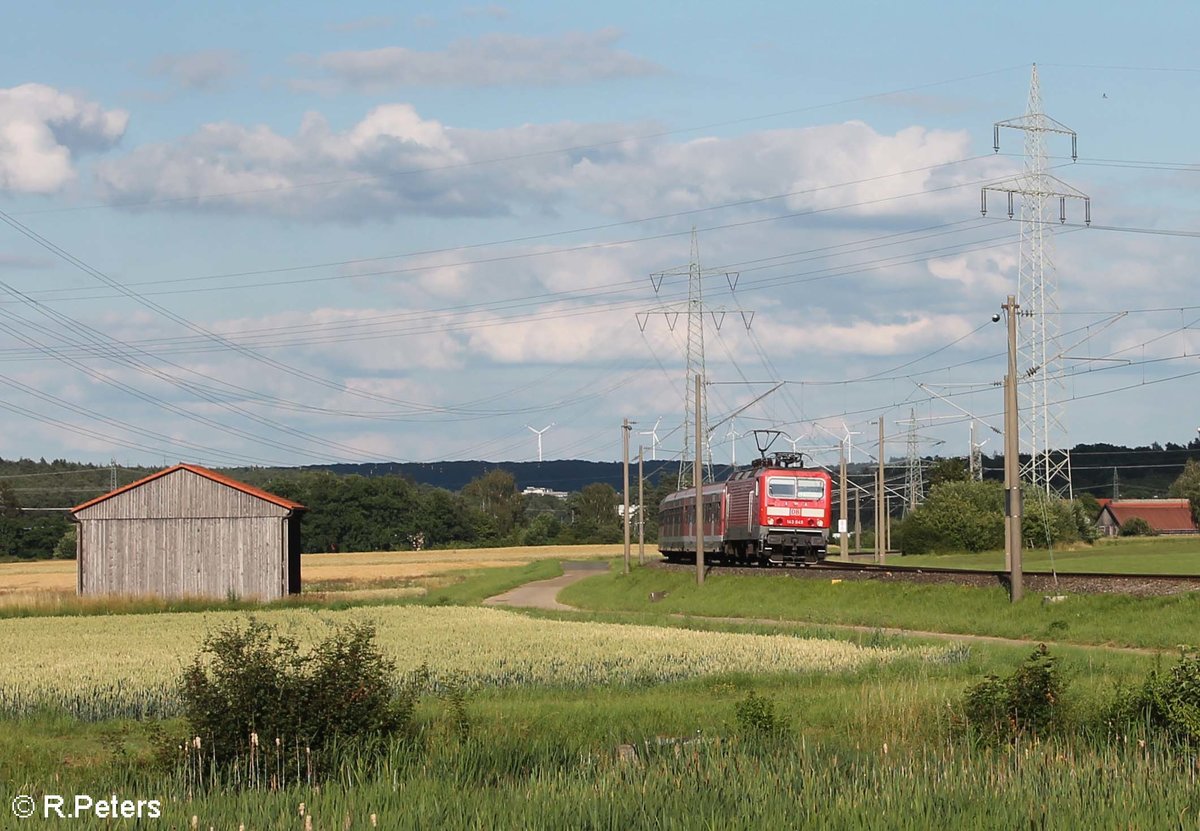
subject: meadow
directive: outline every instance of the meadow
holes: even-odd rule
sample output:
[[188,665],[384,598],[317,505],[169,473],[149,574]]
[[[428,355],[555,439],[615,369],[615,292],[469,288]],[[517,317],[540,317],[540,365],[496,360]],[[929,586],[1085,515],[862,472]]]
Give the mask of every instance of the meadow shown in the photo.
[[[645,568],[626,576],[613,572],[567,587],[558,597],[564,603],[586,610],[756,620],[791,621],[812,626],[877,628],[1008,638],[1059,643],[1177,651],[1180,644],[1200,644],[1200,591],[1153,597],[1132,597],[1124,595],[1069,595],[1062,602],[1046,603],[1044,596],[1029,594],[1019,604],[1010,603],[1007,590],[999,585],[989,588],[796,575],[778,571],[758,575],[724,574],[714,569],[699,588],[691,571]],[[650,598],[665,592],[660,601]]]
[[[1023,551],[1023,563],[1026,570],[1046,573],[1056,571],[1063,573],[1091,572],[1200,575],[1200,536],[1158,536],[1102,539],[1091,545],[1079,544],[1065,550],[1049,550],[1045,548],[1028,548]],[[915,566],[997,570],[1004,568],[1003,551],[929,555],[890,556],[887,563],[905,567]]]
[[[1197,594],[1160,598],[1071,597],[1063,604],[1043,605],[1036,596],[1013,608],[1002,590],[714,574],[698,589],[691,574],[647,567],[622,575],[618,563],[559,594],[581,612],[518,612],[478,606],[483,599],[518,584],[560,574],[557,558],[461,551],[440,570],[433,551],[422,575],[392,574],[377,582],[370,571],[332,571],[298,599],[271,605],[130,600],[88,605],[64,599],[59,607],[12,601],[0,626],[0,812],[17,794],[84,793],[164,800],[160,827],[229,829],[468,828],[759,828],[767,825],[853,828],[1176,827],[1200,820],[1194,752],[1151,735],[1113,734],[1104,716],[1115,695],[1171,662],[1178,643],[1197,643]],[[251,614],[309,642],[349,619],[373,622],[382,648],[403,673],[426,665],[431,680],[417,707],[418,741],[389,745],[380,756],[349,747],[334,767],[311,780],[297,755],[295,775],[273,788],[248,787],[218,773],[163,763],[163,746],[188,742],[174,682],[208,631]],[[964,691],[988,675],[1009,675],[1042,639],[1049,641],[1069,684],[1055,734],[992,746],[963,729]],[[1020,645],[905,637],[883,631],[895,627],[1030,638]],[[69,823],[80,828],[147,827],[92,818]],[[62,828],[63,820],[33,818],[19,828]],[[1163,649],[1163,655],[1108,649],[1112,644]],[[405,554],[365,555],[396,563]]]

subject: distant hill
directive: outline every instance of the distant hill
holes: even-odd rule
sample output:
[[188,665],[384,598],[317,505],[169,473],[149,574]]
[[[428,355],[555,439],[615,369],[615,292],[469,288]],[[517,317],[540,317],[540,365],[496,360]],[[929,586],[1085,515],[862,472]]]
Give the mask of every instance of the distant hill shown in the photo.
[[[458,491],[472,480],[491,470],[501,469],[514,475],[518,489],[541,487],[559,491],[578,491],[592,483],[606,483],[620,490],[623,482],[622,464],[618,462],[597,462],[578,460],[554,460],[539,462],[492,462],[471,460],[422,463],[345,464],[312,466],[305,469],[325,469],[342,475],[355,474],[365,476],[401,475],[418,483]],[[660,474],[672,479],[677,475],[678,461],[646,460],[643,466],[647,481],[657,481]],[[713,468],[718,479],[728,474],[729,466],[719,465]],[[631,484],[636,481],[637,467],[635,459],[630,465]]]
[[[621,463],[577,460],[553,460],[541,462],[494,462],[475,460],[420,463],[381,462],[377,463],[319,465],[302,468],[235,468],[226,473],[255,485],[263,485],[274,477],[299,470],[328,470],[341,475],[381,476],[398,474],[416,482],[456,492],[491,469],[503,469],[513,475],[520,490],[532,486],[573,493],[596,481],[620,489],[623,480]],[[1163,496],[1188,459],[1200,459],[1200,439],[1185,445],[1169,443],[1130,448],[1111,444],[1079,444],[1072,449],[1072,470],[1075,492],[1112,497],[1114,486],[1123,497]],[[112,483],[122,486],[155,471],[150,468],[109,467],[58,460],[0,459],[0,479],[19,506],[47,508],[73,506],[106,492]],[[645,460],[646,480],[673,482],[677,474],[678,460]],[[985,478],[1001,478],[1003,465],[1001,456],[983,456]],[[848,469],[856,479],[872,475],[873,466],[857,462]],[[902,476],[904,458],[890,457],[889,471]],[[729,475],[729,465],[715,465],[713,474],[718,481]],[[636,462],[631,462],[631,483],[636,482]]]

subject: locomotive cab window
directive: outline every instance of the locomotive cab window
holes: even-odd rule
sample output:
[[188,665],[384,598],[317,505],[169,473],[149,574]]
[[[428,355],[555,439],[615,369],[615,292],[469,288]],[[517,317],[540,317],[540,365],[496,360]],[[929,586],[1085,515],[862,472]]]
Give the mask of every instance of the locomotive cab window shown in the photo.
[[814,478],[780,477],[772,477],[768,479],[767,490],[768,496],[772,498],[793,499],[806,499],[811,500],[823,498],[825,492],[823,480]]

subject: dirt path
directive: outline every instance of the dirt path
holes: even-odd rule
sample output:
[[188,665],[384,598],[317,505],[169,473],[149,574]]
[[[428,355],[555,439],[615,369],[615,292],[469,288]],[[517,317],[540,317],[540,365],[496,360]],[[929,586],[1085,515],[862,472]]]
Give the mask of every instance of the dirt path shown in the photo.
[[[1039,639],[1022,639],[992,636],[810,621],[674,614],[669,616],[676,620],[785,627],[809,627],[868,634],[879,633],[886,635],[1022,647],[1033,647],[1043,643],[1055,646],[1151,655],[1161,654],[1172,650],[1097,644],[1085,644]],[[555,578],[526,584],[499,595],[484,600],[484,604],[572,612],[589,611],[559,603],[556,598],[559,591],[570,584],[604,571],[608,566],[604,563],[577,563],[563,562],[564,575]]]
[[499,595],[488,598],[482,602],[486,605],[521,607],[563,611],[581,611],[575,607],[568,606],[557,602],[556,598],[559,591],[569,585],[587,577],[608,571],[608,562],[562,562],[564,574],[555,578],[528,583]]
[[[1084,644],[1043,639],[1023,639],[971,634],[942,632],[885,627],[792,620],[728,617],[717,617],[681,614],[671,614],[672,619],[739,624],[750,624],[768,626],[802,626],[868,634],[878,633],[891,636],[915,637],[951,641],[960,641],[1022,647],[1042,644],[1081,649],[1098,649],[1135,654],[1156,655],[1176,650],[1121,646],[1104,644]],[[561,604],[559,609],[572,609]]]

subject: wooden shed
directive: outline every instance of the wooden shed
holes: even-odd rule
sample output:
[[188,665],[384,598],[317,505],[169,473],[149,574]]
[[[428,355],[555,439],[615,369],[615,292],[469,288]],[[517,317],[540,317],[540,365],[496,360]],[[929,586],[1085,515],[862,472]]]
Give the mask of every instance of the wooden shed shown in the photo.
[[152,595],[168,597],[192,596],[222,598],[231,596],[268,600],[300,592],[300,516],[306,509],[301,505],[196,465],[179,464],[73,508],[72,517],[78,524],[77,547],[78,593],[82,595]]

